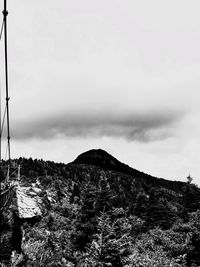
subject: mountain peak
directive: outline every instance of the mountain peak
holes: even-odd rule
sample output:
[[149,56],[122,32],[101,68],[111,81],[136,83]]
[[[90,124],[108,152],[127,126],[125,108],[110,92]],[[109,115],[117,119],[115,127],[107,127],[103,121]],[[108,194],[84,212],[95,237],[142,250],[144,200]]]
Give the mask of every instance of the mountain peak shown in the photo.
[[106,169],[118,169],[118,168],[122,163],[115,158],[107,152],[105,150],[99,149],[92,149],[81,154],[75,159],[74,163],[81,164],[86,164],[99,166]]

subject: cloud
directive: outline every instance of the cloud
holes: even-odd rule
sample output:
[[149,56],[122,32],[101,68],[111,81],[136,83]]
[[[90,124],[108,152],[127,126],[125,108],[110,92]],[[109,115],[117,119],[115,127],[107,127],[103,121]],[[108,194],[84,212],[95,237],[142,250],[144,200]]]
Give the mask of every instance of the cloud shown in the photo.
[[84,112],[76,114],[60,114],[53,117],[49,116],[33,121],[21,121],[15,124],[12,130],[14,140],[15,139],[48,139],[57,138],[60,136],[73,137],[82,137],[86,138],[95,137],[104,137],[102,136],[122,138],[131,141],[148,142],[158,140],[165,139],[173,135],[173,130],[178,121],[182,118],[183,114],[175,112],[159,111],[155,112],[151,112],[146,113],[124,114],[103,113],[93,114],[92,113],[86,114]]

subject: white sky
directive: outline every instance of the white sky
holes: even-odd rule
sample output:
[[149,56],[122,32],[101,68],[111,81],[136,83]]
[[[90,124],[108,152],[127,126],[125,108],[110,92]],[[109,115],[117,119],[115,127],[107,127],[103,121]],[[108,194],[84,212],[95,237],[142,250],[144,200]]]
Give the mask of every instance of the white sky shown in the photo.
[[[200,2],[180,0],[157,1],[115,0],[61,0],[57,1],[49,0],[8,0],[8,11],[9,73],[10,89],[12,152],[12,157],[24,156],[66,162],[74,160],[80,153],[93,148],[103,148],[120,160],[135,168],[153,175],[169,179],[184,180],[189,173],[194,177],[194,182],[200,184],[200,107],[199,103],[200,93]],[[0,53],[2,58],[3,52],[1,44]],[[3,71],[1,66],[1,84]]]

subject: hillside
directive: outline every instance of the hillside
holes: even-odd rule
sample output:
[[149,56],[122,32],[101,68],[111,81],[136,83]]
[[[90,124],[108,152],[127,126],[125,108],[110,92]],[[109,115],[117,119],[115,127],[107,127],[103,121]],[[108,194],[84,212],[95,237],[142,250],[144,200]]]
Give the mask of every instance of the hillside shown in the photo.
[[73,163],[75,164],[79,164],[94,165],[106,170],[109,170],[122,173],[125,174],[130,175],[137,178],[139,180],[143,181],[144,184],[152,186],[163,186],[169,189],[175,190],[175,191],[179,192],[184,185],[184,183],[179,181],[170,181],[165,179],[159,178],[154,177],[150,175],[134,169],[123,163],[122,163],[112,156],[105,151],[100,149],[94,150],[96,149],[93,149],[81,154],[77,158]]
[[[199,254],[200,236],[200,189],[189,181],[185,183],[165,180],[157,178],[134,169],[122,163],[103,150],[90,150],[78,156],[73,162],[66,164],[47,161],[21,158],[16,160],[21,166],[21,183],[25,186],[29,186],[33,183],[37,182],[44,208],[41,220],[33,226],[23,225],[25,236],[22,248],[23,254],[23,259],[28,266],[136,266],[200,266],[200,260]],[[16,261],[20,258],[16,254]]]

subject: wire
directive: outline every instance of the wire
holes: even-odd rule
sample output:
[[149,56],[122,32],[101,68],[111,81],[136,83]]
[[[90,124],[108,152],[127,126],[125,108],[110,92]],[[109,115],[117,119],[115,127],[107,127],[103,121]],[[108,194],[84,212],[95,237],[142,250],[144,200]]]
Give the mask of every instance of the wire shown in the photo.
[[1,40],[3,32],[4,25],[4,21],[2,21],[2,23],[0,33],[0,40]]
[[[1,83],[1,79],[0,81],[0,123],[2,120],[2,92]],[[2,127],[0,130],[0,165],[2,161]],[[0,167],[1,169],[1,164]]]
[[5,159],[6,162],[8,151],[8,143],[6,146]]
[[1,138],[2,136],[3,130],[5,121],[6,113],[6,106],[5,106],[3,118],[1,127],[0,136]]

